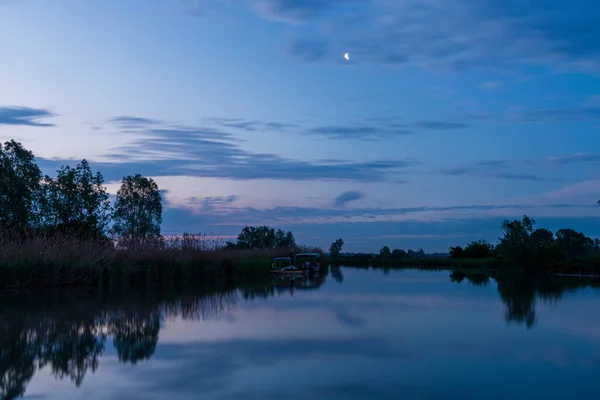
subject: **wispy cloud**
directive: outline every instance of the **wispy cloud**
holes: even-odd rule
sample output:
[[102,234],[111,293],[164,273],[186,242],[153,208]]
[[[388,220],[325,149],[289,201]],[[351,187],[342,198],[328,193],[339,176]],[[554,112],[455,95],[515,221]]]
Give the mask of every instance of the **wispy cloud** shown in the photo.
[[[527,173],[522,172],[523,165],[535,166],[541,162],[538,160],[529,160],[520,162],[516,161],[511,162],[503,160],[482,160],[462,163],[452,166],[436,168],[430,171],[430,173],[452,176],[457,176],[468,175],[476,177],[501,179],[510,180],[538,182],[560,182],[563,180],[558,178]],[[520,165],[518,173],[511,170]]]
[[232,128],[237,130],[250,132],[261,131],[280,131],[289,130],[301,126],[297,123],[266,121],[248,120],[237,118],[209,118],[206,120],[223,128]]
[[563,155],[549,157],[545,160],[552,163],[561,164],[586,163],[600,163],[600,153],[576,153],[575,154]]
[[600,235],[598,228],[597,206],[593,204],[577,204],[563,203],[559,200],[539,206],[532,198],[529,203],[522,203],[490,205],[473,205],[438,207],[412,207],[385,209],[377,208],[331,208],[277,207],[260,210],[246,207],[226,209],[220,208],[218,212],[169,207],[165,212],[164,221],[165,232],[180,233],[185,230],[207,230],[218,236],[236,234],[246,224],[265,224],[293,231],[300,242],[308,240],[315,245],[327,246],[336,237],[342,236],[347,243],[356,242],[350,250],[376,251],[384,244],[405,248],[423,247],[428,251],[446,251],[450,245],[478,239],[485,239],[495,242],[500,235],[500,223],[505,218],[519,218],[524,214],[534,217],[540,227],[546,227],[554,231],[567,226],[582,231],[593,237]]
[[336,140],[348,140],[379,141],[389,139],[396,136],[402,136],[414,134],[425,131],[437,131],[460,130],[467,128],[468,124],[452,121],[423,121],[411,123],[403,122],[393,119],[383,119],[371,118],[370,121],[365,121],[361,124],[318,126],[302,131],[305,134],[316,136],[321,136]]
[[600,121],[600,105],[583,105],[579,107],[566,108],[546,109],[534,110],[517,113],[513,113],[512,118],[513,120],[526,122],[538,122],[542,123],[553,122],[565,122],[588,121]]
[[[119,179],[125,174],[140,172],[152,176],[195,176],[225,178],[240,180],[259,179],[313,180],[317,179],[357,181],[375,181],[396,180],[408,169],[421,164],[415,160],[387,160],[383,159],[359,162],[330,160],[310,161],[295,160],[272,154],[255,153],[247,151],[240,147],[240,140],[231,132],[219,128],[196,126],[175,126],[143,118],[122,116],[112,120],[116,125],[132,138],[129,144],[121,146],[102,156],[103,162],[95,163],[108,180]],[[53,170],[69,160],[56,160],[40,158],[40,166]],[[271,122],[276,129],[286,125]]]
[[116,116],[109,121],[113,123],[122,128],[146,128],[154,125],[158,125],[162,123],[161,121],[155,119],[142,117],[126,116]]
[[271,20],[303,23],[324,21],[322,25],[315,24],[309,35],[318,39],[318,46],[327,50],[312,53],[308,47],[294,44],[292,53],[309,61],[332,60],[334,56],[328,49],[351,48],[356,62],[393,64],[408,63],[424,66],[439,66],[454,69],[473,67],[509,68],[517,64],[530,63],[555,66],[564,66],[593,72],[600,61],[600,29],[596,16],[600,14],[600,4],[583,0],[567,2],[559,0],[536,0],[527,2],[515,0],[483,0],[476,2],[465,0],[449,2],[442,0],[423,1],[409,0],[400,2],[355,0],[339,1],[313,0],[261,0],[255,3],[258,15]]
[[360,191],[346,191],[335,198],[333,202],[333,207],[342,207],[346,206],[350,202],[362,199],[367,195]]
[[27,107],[9,106],[11,107],[0,107],[0,125],[13,125],[45,127],[51,127],[55,126],[54,124],[41,122],[39,120],[53,117],[56,115],[49,111],[50,110]]
[[322,126],[307,130],[306,133],[310,135],[316,135],[338,140],[357,139],[369,141],[375,141],[398,135],[409,135],[413,133],[411,131],[390,127],[385,128],[373,126]]

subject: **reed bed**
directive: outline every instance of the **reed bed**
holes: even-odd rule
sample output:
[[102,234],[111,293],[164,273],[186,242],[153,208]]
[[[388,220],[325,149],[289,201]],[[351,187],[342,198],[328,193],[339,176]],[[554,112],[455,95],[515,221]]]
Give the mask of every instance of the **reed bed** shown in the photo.
[[183,282],[228,283],[250,280],[268,274],[273,256],[290,255],[290,249],[254,250],[236,250],[224,249],[220,242],[202,234],[167,238],[131,248],[120,248],[109,240],[84,239],[66,235],[39,235],[17,238],[13,235],[0,234],[0,289],[15,288],[72,286],[101,286],[105,287],[142,286],[157,282],[170,285],[179,285]]

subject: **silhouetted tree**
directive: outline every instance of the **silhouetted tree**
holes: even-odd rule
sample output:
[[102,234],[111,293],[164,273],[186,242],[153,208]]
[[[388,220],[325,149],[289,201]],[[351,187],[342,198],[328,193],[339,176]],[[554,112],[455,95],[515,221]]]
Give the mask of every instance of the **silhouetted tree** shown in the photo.
[[478,240],[480,241],[475,241],[468,243],[464,249],[463,254],[464,258],[473,258],[477,259],[488,258],[492,256],[493,246],[484,240]]
[[453,246],[455,247],[451,247],[449,252],[450,258],[454,259],[458,259],[466,257],[465,256],[463,248],[460,246]]
[[84,159],[74,168],[65,165],[59,170],[56,179],[46,176],[44,180],[44,198],[43,215],[44,223],[47,227],[56,228],[62,231],[97,236],[103,233],[109,222],[110,214],[110,204],[104,183],[103,176],[99,173],[93,174],[88,162]]
[[160,226],[162,222],[162,209],[161,198],[158,186],[153,179],[144,177],[137,173],[135,176],[127,176],[123,178],[121,187],[118,191],[113,214],[114,232],[120,236],[119,240],[123,240],[128,245],[142,244],[160,238]]
[[531,240],[533,245],[536,246],[543,243],[550,243],[554,242],[554,235],[550,230],[543,228],[539,228],[534,230],[531,234]]
[[390,249],[388,246],[384,246],[380,251],[380,256],[383,258],[387,258],[391,257],[392,254]]
[[559,247],[563,249],[564,253],[567,258],[578,257],[583,257],[589,255],[592,251],[594,247],[594,241],[583,234],[572,229],[561,229],[556,232],[556,242]]
[[41,181],[42,175],[32,152],[27,150],[18,142],[12,140],[0,145],[0,228],[11,230],[17,230],[22,232],[38,224]]
[[296,242],[293,234],[290,230],[286,232],[280,229],[275,232],[275,248],[296,248]]
[[396,259],[400,259],[407,258],[407,254],[405,250],[401,249],[394,249],[392,252],[392,258]]
[[533,250],[531,242],[531,236],[535,222],[533,219],[525,215],[521,221],[517,220],[509,221],[505,219],[502,223],[501,228],[504,235],[501,239],[497,247],[499,255],[507,261],[517,263],[521,265],[528,265],[532,259],[533,255]]
[[343,239],[339,238],[331,244],[329,251],[330,255],[333,257],[338,257],[340,254],[342,250],[344,243]]

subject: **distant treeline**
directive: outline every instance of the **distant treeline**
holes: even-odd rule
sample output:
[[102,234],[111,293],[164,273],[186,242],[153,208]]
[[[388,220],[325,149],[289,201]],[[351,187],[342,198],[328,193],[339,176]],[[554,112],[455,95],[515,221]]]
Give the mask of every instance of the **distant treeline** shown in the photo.
[[584,233],[568,228],[559,229],[554,233],[544,228],[535,228],[535,220],[527,216],[523,216],[522,220],[504,220],[501,225],[501,229],[503,236],[499,238],[498,244],[494,245],[482,240],[469,243],[465,247],[457,246],[450,248],[450,258],[455,259],[481,259],[492,258],[505,265],[518,265],[527,270],[534,271],[565,268],[576,269],[583,273],[597,272],[600,265],[600,240],[587,237]]
[[340,239],[332,244],[331,253],[335,263],[381,266],[390,265],[431,265],[480,266],[496,268],[504,266],[532,271],[559,270],[583,273],[600,272],[600,239],[593,239],[582,233],[569,228],[558,229],[555,234],[546,228],[535,228],[535,220],[525,215],[521,220],[504,220],[501,224],[501,231],[503,235],[495,245],[483,240],[473,241],[464,246],[454,246],[449,249],[449,258],[438,254],[427,255],[422,249],[405,251],[401,249],[391,250],[388,246],[384,246],[377,255],[362,253],[344,257],[340,252],[344,241]]

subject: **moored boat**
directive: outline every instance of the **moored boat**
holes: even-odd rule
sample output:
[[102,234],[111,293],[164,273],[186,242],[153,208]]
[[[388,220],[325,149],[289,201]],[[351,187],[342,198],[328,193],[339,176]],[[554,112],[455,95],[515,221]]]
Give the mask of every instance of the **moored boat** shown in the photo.
[[304,275],[305,271],[296,267],[292,263],[292,259],[289,257],[278,257],[274,258],[270,272],[273,274],[286,275]]
[[297,253],[294,258],[294,264],[297,269],[312,271],[319,271],[320,267],[319,259],[321,255],[318,253]]

